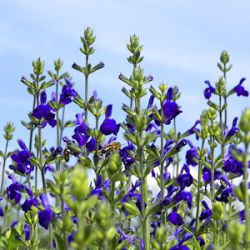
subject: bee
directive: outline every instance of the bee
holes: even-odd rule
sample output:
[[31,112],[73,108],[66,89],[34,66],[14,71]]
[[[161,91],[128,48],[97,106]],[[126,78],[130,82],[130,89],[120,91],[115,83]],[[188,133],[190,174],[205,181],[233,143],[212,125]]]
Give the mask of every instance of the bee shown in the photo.
[[114,153],[115,151],[119,151],[121,148],[121,144],[118,142],[112,142],[106,145],[99,151],[100,153],[100,155],[106,155],[106,156],[110,154],[110,153]]
[[68,162],[70,158],[71,152],[69,148],[67,147],[66,147],[63,152],[63,156],[66,162]]

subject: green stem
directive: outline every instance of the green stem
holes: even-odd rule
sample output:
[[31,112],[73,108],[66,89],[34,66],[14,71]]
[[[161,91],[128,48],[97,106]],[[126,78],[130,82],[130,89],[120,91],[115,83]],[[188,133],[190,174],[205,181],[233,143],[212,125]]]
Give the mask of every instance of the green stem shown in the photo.
[[[56,127],[56,136],[57,134],[56,140],[56,144],[58,148],[60,145],[60,134],[59,119],[59,111],[60,110],[56,109],[56,122],[57,120]],[[57,105],[59,103],[58,98],[59,86],[58,86],[59,84],[57,80],[56,83],[56,101]],[[60,171],[60,162],[57,162],[56,165],[56,170],[59,171]],[[58,76],[58,73],[57,74]]]
[[[88,101],[88,74],[85,74],[85,106],[86,104],[85,109],[85,122],[87,125],[88,121],[88,109],[87,105]],[[89,55],[86,55],[85,68],[89,67],[88,66],[88,63]]]
[[43,190],[44,193],[46,193],[46,182],[44,172],[44,167],[42,163],[42,140],[41,131],[41,127],[38,127],[38,131],[39,143],[39,158],[40,168],[42,180]]
[[2,194],[4,183],[5,169],[6,162],[7,158],[7,153],[9,141],[10,140],[6,140],[5,149],[3,161],[2,177],[1,180],[1,189],[0,193]]
[[249,208],[249,203],[248,186],[248,180],[249,176],[248,171],[248,147],[249,147],[248,143],[245,143],[245,151],[243,157],[244,175],[243,174],[244,187],[245,192],[244,190],[245,213],[245,217],[246,231],[245,242],[246,246],[245,246],[247,250],[250,249],[250,225]]
[[[62,195],[60,195],[61,211],[62,215],[63,227],[65,227],[65,214],[64,203]],[[65,228],[63,228],[63,235],[64,245],[64,249],[67,250],[68,248],[67,244],[68,245],[66,233]]]
[[63,128],[64,124],[65,114],[65,107],[66,109],[65,105],[62,109],[62,117],[61,121],[62,127],[61,129],[59,142],[61,146],[61,143],[63,135],[64,127]]
[[[199,224],[200,208],[201,192],[201,188],[202,172],[202,160],[200,157],[199,161],[198,178],[198,188],[197,201],[196,220],[196,227],[195,225],[196,231],[196,236],[198,236]],[[202,153],[204,146],[205,140],[202,140],[201,151]]]
[[[176,178],[178,176],[179,172],[179,160],[180,162],[179,157],[179,152],[177,152],[176,155]],[[176,120],[174,117],[174,130],[176,138],[175,138],[177,142],[177,135],[176,137],[177,133]]]

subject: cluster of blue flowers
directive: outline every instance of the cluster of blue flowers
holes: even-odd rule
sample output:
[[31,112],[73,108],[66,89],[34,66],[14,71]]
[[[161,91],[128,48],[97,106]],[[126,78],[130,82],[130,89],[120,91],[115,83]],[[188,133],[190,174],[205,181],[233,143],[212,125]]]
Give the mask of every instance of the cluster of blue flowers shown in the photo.
[[[83,67],[74,62],[73,68],[83,74],[85,81],[85,95],[83,99],[76,90],[68,73],[61,73],[62,63],[59,58],[54,64],[55,73],[47,72],[51,78],[48,82],[44,73],[44,63],[39,59],[33,61],[33,71],[30,81],[23,76],[21,80],[28,88],[33,97],[33,109],[29,114],[29,122],[21,122],[29,131],[29,140],[17,139],[20,149],[7,153],[8,142],[12,139],[13,127],[10,123],[5,127],[6,150],[0,154],[3,159],[3,177],[7,172],[9,180],[5,186],[2,176],[0,204],[0,249],[19,249],[22,245],[27,249],[53,248],[65,250],[70,249],[119,249],[123,250],[142,249],[173,250],[204,249],[250,249],[249,185],[248,170],[250,166],[248,147],[250,142],[250,112],[247,108],[241,118],[235,117],[228,127],[228,98],[233,95],[247,97],[249,93],[243,84],[246,79],[242,78],[236,86],[228,91],[227,86],[226,74],[231,68],[227,52],[223,51],[218,65],[223,75],[214,85],[207,81],[204,94],[208,107],[190,129],[182,133],[177,131],[176,123],[183,112],[178,104],[180,93],[177,87],[169,87],[163,83],[157,88],[152,84],[149,88],[145,85],[153,81],[152,75],[145,76],[140,64],[143,60],[141,54],[142,48],[136,35],[130,36],[130,42],[127,46],[131,54],[127,59],[133,66],[133,72],[129,78],[121,74],[117,77],[127,85],[121,90],[129,99],[129,105],[124,104],[122,109],[126,114],[125,122],[117,121],[112,115],[112,103],[105,107],[95,91],[89,99],[88,88],[90,75],[104,67],[102,61],[93,67],[89,62],[89,58],[94,52],[93,44],[95,40],[92,29],[87,28],[81,38],[82,45],[81,52],[85,55],[86,63]],[[56,139],[55,146],[47,150],[44,132],[47,124],[56,129]],[[74,103],[82,109],[82,114],[76,114],[74,121],[65,121],[66,106]],[[146,108],[140,106],[149,89],[151,94]],[[48,102],[46,93],[51,86],[57,87]],[[73,135],[65,135],[67,127],[74,127]],[[10,157],[11,162],[5,174],[6,159]],[[89,120],[90,114],[94,119],[94,125]],[[241,204],[244,209],[237,209]],[[118,140],[123,133],[124,138]]]

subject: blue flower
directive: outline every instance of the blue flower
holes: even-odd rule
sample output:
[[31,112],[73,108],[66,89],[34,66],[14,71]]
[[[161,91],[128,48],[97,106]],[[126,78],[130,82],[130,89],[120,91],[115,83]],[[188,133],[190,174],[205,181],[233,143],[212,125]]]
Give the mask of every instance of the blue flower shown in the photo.
[[238,118],[236,116],[233,120],[231,129],[226,131],[225,130],[225,135],[228,139],[232,137],[233,135],[239,131],[239,127],[238,129],[237,126],[236,126]]
[[234,89],[234,91],[237,95],[238,96],[243,96],[247,97],[249,94],[250,93],[246,90],[245,89],[242,85],[243,83],[246,79],[244,78],[242,78],[239,83]]
[[110,135],[112,134],[117,135],[118,131],[119,131],[120,125],[116,123],[115,119],[110,118],[112,113],[112,105],[108,105],[106,109],[105,117],[106,117],[104,121],[103,122],[100,127],[100,131],[105,135]]
[[30,238],[30,225],[26,224],[25,223],[24,228],[25,239],[27,242]]
[[23,188],[21,184],[17,182],[14,176],[15,175],[9,175],[8,178],[12,180],[12,184],[10,184],[7,188],[7,197],[12,200],[13,200],[17,203],[19,203],[21,199],[21,194],[20,192],[22,188]]
[[47,123],[52,127],[54,127],[56,125],[55,114],[51,111],[53,111],[50,105],[48,104],[46,104],[47,99],[46,94],[45,92],[42,92],[40,96],[40,100],[41,104],[39,105],[33,110],[32,115],[34,117],[39,120],[40,120],[41,124],[40,124],[43,129],[47,124]]
[[230,145],[227,152],[224,157],[224,163],[223,170],[226,172],[230,172],[238,175],[242,175],[243,173],[243,166],[242,162],[237,161],[232,154],[232,152],[230,151],[234,150],[238,151],[240,153],[242,152],[238,149],[235,149],[233,144],[230,144]]
[[176,203],[177,203],[183,200],[187,202],[188,207],[191,208],[192,204],[192,194],[190,192],[182,190],[181,190],[173,197],[173,201]]
[[208,86],[204,91],[204,96],[206,99],[210,99],[212,94],[216,93],[215,92],[215,88],[212,86],[211,85],[209,81],[207,80],[206,79],[205,84],[209,85]]
[[74,136],[73,134],[72,138],[75,139],[80,147],[86,144],[89,138],[89,135],[87,133],[88,128],[83,119],[83,114],[78,114],[76,115],[76,119],[75,123],[78,125],[74,130]]
[[198,153],[195,147],[193,147],[187,151],[186,154],[186,160],[187,164],[192,166],[196,166],[198,163],[197,164]]
[[18,143],[21,149],[22,150],[18,150],[16,153],[12,154],[11,159],[16,163],[14,167],[14,165],[10,165],[10,168],[16,172],[19,172],[23,174],[30,174],[34,169],[34,167],[30,162],[31,153],[30,152],[23,141],[21,139],[17,139]]
[[25,200],[21,207],[22,207],[23,211],[26,212],[30,210],[32,206],[38,206],[39,204],[39,202],[33,193],[31,189],[27,186],[23,187],[25,188],[29,196],[29,198]]
[[179,214],[174,211],[170,213],[167,217],[170,222],[174,225],[178,225],[179,226],[183,224],[184,223],[182,218]]
[[202,211],[200,216],[199,218],[201,221],[205,219],[210,219],[212,215],[212,211],[209,207],[205,200],[204,200],[201,202],[205,209],[205,210]]
[[[185,166],[183,167],[180,174],[178,175],[177,180],[178,184],[179,184],[181,189],[185,189],[185,187],[190,187],[193,182],[193,178],[191,174],[190,173],[189,169],[187,165],[183,165]],[[186,173],[182,173],[185,169]]]
[[128,143],[128,145],[122,148],[119,153],[122,161],[126,169],[129,169],[131,165],[135,162],[135,160],[129,153],[129,152],[134,150],[134,145],[132,143]]
[[76,98],[77,94],[77,93],[73,87],[73,86],[69,79],[65,79],[66,84],[63,86],[61,95],[60,96],[60,103],[64,105],[70,104],[69,103]]
[[51,210],[48,198],[46,194],[42,194],[38,196],[40,197],[40,198],[44,207],[44,210],[40,210],[38,213],[38,216],[39,224],[46,229],[48,229],[49,225],[53,218],[53,211]]
[[130,243],[128,244],[134,244],[135,240],[135,237],[131,235],[125,233],[121,228],[117,222],[116,224],[117,231],[120,235],[120,239],[119,237],[118,244],[119,244],[125,240],[126,240]]

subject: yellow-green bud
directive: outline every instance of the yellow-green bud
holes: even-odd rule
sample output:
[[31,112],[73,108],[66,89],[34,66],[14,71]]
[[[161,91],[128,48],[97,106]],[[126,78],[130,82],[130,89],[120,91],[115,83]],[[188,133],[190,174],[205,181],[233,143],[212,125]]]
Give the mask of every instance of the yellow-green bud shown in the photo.
[[85,170],[79,167],[75,167],[75,168],[72,172],[72,178],[71,176],[72,186],[72,194],[78,199],[76,200],[80,200],[87,196],[89,192],[89,188],[87,174]]
[[213,205],[212,212],[213,210],[213,215],[212,217],[217,221],[224,218],[224,211],[223,204],[219,202],[217,202]]
[[237,245],[239,244],[241,240],[245,230],[245,226],[244,224],[240,224],[239,222],[234,221],[229,224],[227,229],[229,237],[232,243],[232,245]]
[[243,113],[240,120],[239,126],[242,131],[247,134],[248,132],[249,134],[250,128],[250,108],[246,108],[243,112]]
[[220,58],[220,60],[223,64],[227,64],[229,61],[230,60],[229,55],[227,51],[222,51]]

